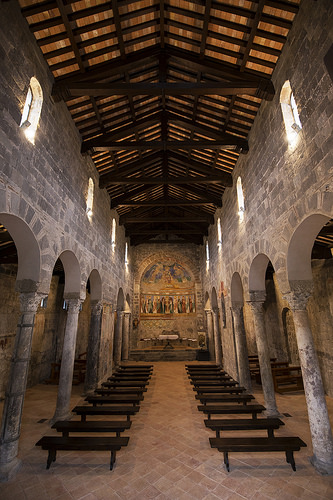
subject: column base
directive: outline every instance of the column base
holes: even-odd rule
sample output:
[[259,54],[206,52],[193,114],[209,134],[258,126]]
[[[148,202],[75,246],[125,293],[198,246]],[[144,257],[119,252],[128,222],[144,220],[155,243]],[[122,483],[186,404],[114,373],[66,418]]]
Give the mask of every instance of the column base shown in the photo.
[[263,415],[264,416],[268,418],[283,418],[284,416],[284,415],[280,413],[277,409],[273,409],[271,410],[266,410],[262,413]]
[[319,473],[323,475],[333,475],[333,456],[331,457],[331,461],[329,462],[324,462],[319,459],[314,455],[309,458],[310,462]]
[[6,482],[13,478],[21,467],[22,465],[22,461],[16,457],[9,463],[4,464],[0,464],[0,482]]
[[54,415],[50,421],[49,420],[49,425],[52,426],[55,422],[60,421],[71,420],[71,419],[73,416],[74,415],[70,412],[66,414],[59,416],[61,415]]

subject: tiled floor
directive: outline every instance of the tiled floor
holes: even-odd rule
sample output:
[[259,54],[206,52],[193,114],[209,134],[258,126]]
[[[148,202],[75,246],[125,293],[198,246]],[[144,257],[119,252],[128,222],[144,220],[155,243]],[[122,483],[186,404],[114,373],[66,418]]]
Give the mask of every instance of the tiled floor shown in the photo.
[[[204,426],[202,413],[197,410],[197,403],[184,367],[184,362],[156,362],[154,366],[154,372],[139,413],[134,416],[131,429],[124,434],[130,436],[129,446],[117,453],[117,461],[113,471],[109,470],[109,452],[85,452],[63,451],[57,453],[57,461],[46,471],[47,452],[34,445],[42,435],[55,433],[46,422],[38,423],[42,419],[51,419],[55,406],[57,386],[40,385],[28,390],[25,402],[19,455],[23,462],[22,468],[12,481],[0,484],[0,500],[27,499],[38,500],[51,499],[67,500],[170,499],[174,500],[201,499],[209,500],[218,499],[232,500],[250,498],[257,500],[274,499],[288,500],[301,499],[308,500],[333,499],[333,477],[321,477],[309,463],[308,458],[311,454],[311,444],[303,394],[299,393],[277,396],[278,407],[281,413],[289,413],[292,417],[284,417],[285,425],[276,435],[299,435],[309,446],[295,453],[296,472],[286,463],[284,453],[252,454],[230,454],[230,473],[226,472],[223,465],[223,455],[216,450],[210,448],[208,438],[215,434]],[[81,400],[82,387],[73,386],[72,406]],[[254,390],[257,401],[263,403],[262,392]],[[333,399],[328,399],[330,413],[333,417]]]

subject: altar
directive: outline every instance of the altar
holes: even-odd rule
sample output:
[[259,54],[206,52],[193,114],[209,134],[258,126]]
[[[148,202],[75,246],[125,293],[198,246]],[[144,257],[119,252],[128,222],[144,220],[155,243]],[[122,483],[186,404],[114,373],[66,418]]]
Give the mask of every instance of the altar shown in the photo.
[[158,339],[162,341],[167,340],[167,342],[164,347],[164,349],[172,349],[174,348],[172,344],[170,344],[170,340],[178,340],[181,338],[176,334],[160,334],[159,336],[158,334]]

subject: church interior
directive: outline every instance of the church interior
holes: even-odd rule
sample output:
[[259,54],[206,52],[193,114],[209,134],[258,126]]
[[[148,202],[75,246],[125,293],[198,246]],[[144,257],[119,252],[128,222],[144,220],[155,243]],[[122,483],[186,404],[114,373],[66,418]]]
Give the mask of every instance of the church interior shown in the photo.
[[0,0],[0,320],[0,499],[102,500],[107,499],[212,500],[333,499],[333,86],[333,0]]

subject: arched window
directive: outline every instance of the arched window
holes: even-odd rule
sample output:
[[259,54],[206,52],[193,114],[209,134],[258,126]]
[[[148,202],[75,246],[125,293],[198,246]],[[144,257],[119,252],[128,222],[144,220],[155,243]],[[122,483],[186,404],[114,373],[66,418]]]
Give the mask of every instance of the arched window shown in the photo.
[[207,239],[206,241],[205,247],[206,253],[206,269],[208,272],[209,266],[210,257],[209,252],[209,244]]
[[244,198],[242,186],[241,177],[238,177],[237,182],[236,188],[237,190],[238,210],[238,214],[240,218],[241,222],[243,220],[244,216],[245,207],[244,202]]
[[88,190],[86,206],[86,211],[88,218],[91,218],[93,213],[93,208],[94,188],[94,183],[92,179],[93,178],[89,178]]
[[112,220],[111,237],[111,243],[113,253],[115,251],[116,239],[116,221],[114,217]]
[[280,100],[283,117],[284,122],[287,136],[290,146],[294,146],[298,139],[298,135],[302,128],[302,126],[298,112],[297,107],[293,93],[289,81],[286,81],[281,89]]
[[217,220],[217,239],[218,245],[221,245],[222,243],[222,235],[221,220],[219,217]]
[[128,244],[129,243],[125,242],[125,263],[127,266],[128,262]]
[[33,145],[35,141],[35,136],[41,112],[43,101],[43,94],[42,89],[38,81],[35,77],[32,77],[29,86],[22,114],[20,126],[24,131],[26,137]]

